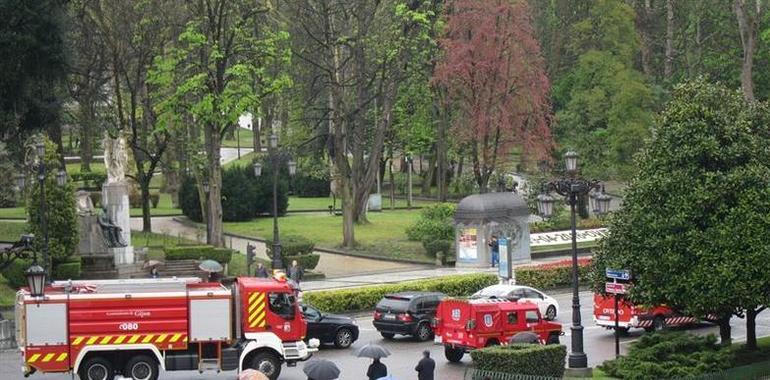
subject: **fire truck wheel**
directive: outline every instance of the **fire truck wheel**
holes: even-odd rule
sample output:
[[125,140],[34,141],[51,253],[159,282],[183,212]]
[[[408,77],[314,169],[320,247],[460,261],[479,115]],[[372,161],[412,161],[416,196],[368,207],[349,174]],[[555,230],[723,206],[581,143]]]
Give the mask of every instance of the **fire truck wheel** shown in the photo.
[[353,341],[353,334],[351,330],[343,327],[338,330],[335,337],[334,343],[335,347],[340,348],[349,348]]
[[145,355],[137,355],[128,360],[124,370],[123,375],[133,380],[157,380],[159,373],[158,365],[154,359]]
[[82,380],[112,380],[114,377],[114,369],[112,363],[103,357],[95,356],[87,360],[82,366],[78,374],[79,378]]
[[433,338],[433,332],[431,328],[428,323],[424,322],[418,325],[415,335],[415,338],[419,341],[427,341]]
[[396,336],[394,335],[396,334],[392,333],[381,332],[382,337],[389,340],[394,338]]
[[546,319],[550,321],[552,321],[556,319],[557,314],[555,306],[551,305],[547,308],[545,315]]
[[451,362],[456,363],[461,361],[464,355],[464,353],[463,349],[448,347],[450,346],[445,346],[445,356],[447,360]]
[[281,363],[278,357],[270,352],[264,351],[256,354],[252,359],[250,368],[254,369],[266,375],[270,380],[275,380],[279,377],[281,370]]
[[654,318],[653,323],[653,330],[656,331],[661,331],[667,328],[665,320],[662,316],[658,316]]

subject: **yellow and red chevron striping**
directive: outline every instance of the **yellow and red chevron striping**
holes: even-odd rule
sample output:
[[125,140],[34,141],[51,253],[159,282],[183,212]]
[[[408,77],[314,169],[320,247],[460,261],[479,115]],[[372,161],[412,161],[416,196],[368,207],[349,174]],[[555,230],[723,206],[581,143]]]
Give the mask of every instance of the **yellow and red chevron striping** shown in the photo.
[[143,334],[100,335],[82,336],[72,336],[70,342],[72,346],[97,345],[118,344],[138,344],[142,343],[165,344],[186,344],[188,340],[187,333],[175,332],[164,332],[166,333]]
[[248,299],[247,308],[248,317],[247,322],[249,328],[264,328],[266,324],[265,295],[263,292],[252,292]]

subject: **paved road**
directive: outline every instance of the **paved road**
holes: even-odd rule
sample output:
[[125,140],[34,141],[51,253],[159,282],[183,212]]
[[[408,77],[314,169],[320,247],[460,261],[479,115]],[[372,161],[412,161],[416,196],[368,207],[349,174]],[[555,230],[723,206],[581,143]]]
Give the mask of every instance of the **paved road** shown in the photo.
[[[430,349],[437,363],[436,378],[446,380],[462,379],[465,368],[470,364],[470,359],[467,355],[460,364],[450,364],[443,356],[443,348],[432,344],[432,342],[419,343],[407,338],[398,338],[392,341],[384,341],[371,324],[371,318],[367,315],[357,319],[361,330],[361,336],[351,349],[339,350],[332,348],[322,348],[316,357],[332,360],[342,369],[341,380],[357,380],[362,379],[368,365],[366,360],[352,357],[352,353],[355,348],[372,341],[380,343],[388,347],[394,355],[384,360],[391,374],[400,379],[415,379],[413,368],[422,350]],[[594,366],[614,356],[613,335],[610,331],[594,326],[591,317],[591,293],[581,291],[581,314],[585,322],[584,340],[590,366]],[[0,378],[4,380],[19,380],[23,379],[19,371],[20,359],[18,351],[0,351]],[[209,373],[201,375],[196,372],[165,372],[160,379],[183,379],[206,380],[235,379],[234,371],[221,374]],[[567,335],[561,339],[569,348],[570,341],[569,333],[571,294],[558,294],[554,296],[560,304],[562,312],[556,319],[564,324]],[[770,336],[770,313],[761,313],[757,320],[757,331],[759,336]],[[284,368],[281,380],[305,380],[301,370],[302,364],[294,368]],[[736,341],[745,340],[745,327],[742,319],[733,319],[733,336]],[[621,349],[624,353],[632,342],[636,341],[643,334],[643,330],[632,330],[628,337],[621,338]],[[708,324],[699,325],[686,330],[701,335],[712,333],[718,335],[718,327]],[[38,375],[32,377],[44,380],[62,380],[71,379],[70,375]]]

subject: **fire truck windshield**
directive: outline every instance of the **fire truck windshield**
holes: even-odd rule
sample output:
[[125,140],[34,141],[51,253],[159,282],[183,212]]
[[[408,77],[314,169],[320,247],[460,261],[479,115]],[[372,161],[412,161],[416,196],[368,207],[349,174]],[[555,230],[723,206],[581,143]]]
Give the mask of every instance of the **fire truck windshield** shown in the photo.
[[285,293],[269,293],[269,308],[274,314],[278,315],[287,320],[293,320],[295,316],[296,306],[296,301],[293,294]]

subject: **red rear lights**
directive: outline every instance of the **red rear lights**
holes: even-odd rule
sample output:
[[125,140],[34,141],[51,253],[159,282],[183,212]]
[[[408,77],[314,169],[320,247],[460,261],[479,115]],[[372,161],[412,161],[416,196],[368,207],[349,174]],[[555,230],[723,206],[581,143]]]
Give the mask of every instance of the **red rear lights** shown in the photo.
[[409,314],[405,313],[401,313],[397,315],[397,319],[400,321],[405,322],[410,322],[413,320],[411,316]]

